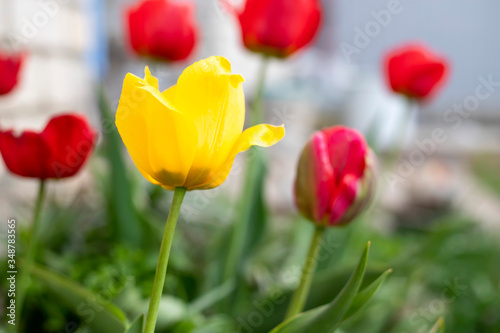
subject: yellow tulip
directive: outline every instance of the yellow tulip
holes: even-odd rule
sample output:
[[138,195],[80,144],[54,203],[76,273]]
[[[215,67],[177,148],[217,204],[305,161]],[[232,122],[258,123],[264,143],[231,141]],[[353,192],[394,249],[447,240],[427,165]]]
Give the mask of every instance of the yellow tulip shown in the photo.
[[182,186],[188,190],[215,188],[227,178],[236,155],[254,145],[266,147],[273,145],[283,138],[285,131],[283,126],[278,127],[265,124],[256,125],[243,131],[245,112],[245,101],[242,87],[243,77],[237,74],[231,74],[231,63],[223,57],[211,57],[195,63],[185,69],[174,86],[162,92],[159,91],[158,82],[146,66],[144,80],[128,72],[125,78],[116,117],[116,125],[124,143],[138,169],[147,180],[169,190]]

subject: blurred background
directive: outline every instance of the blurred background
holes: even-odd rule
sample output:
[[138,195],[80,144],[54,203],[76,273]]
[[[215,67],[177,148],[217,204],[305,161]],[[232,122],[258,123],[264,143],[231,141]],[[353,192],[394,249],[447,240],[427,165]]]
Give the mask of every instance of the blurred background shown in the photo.
[[[202,290],[213,288],[210,278],[217,269],[217,251],[234,215],[234,198],[239,193],[245,156],[239,156],[228,180],[218,189],[188,193],[183,213],[184,219],[165,292],[172,296],[166,306],[171,317],[159,326],[162,332],[189,332],[186,322],[220,325],[237,326],[255,310],[254,302],[262,301],[274,287],[286,288],[282,276],[301,262],[307,243],[308,224],[297,217],[291,191],[300,150],[313,131],[336,123],[355,127],[368,136],[381,161],[377,194],[371,209],[362,218],[344,229],[328,231],[333,243],[342,248],[320,264],[318,282],[329,296],[340,289],[366,240],[372,240],[373,254],[370,268],[374,275],[383,268],[393,267],[395,272],[364,314],[341,329],[346,332],[427,332],[437,317],[444,316],[450,332],[500,332],[500,121],[500,45],[498,41],[500,2],[492,0],[419,1],[403,0],[323,0],[324,18],[319,35],[311,46],[286,60],[271,60],[265,91],[266,120],[273,125],[285,124],[287,136],[267,152],[271,160],[265,192],[271,215],[268,234],[260,240],[245,270],[244,296],[235,315],[210,316],[216,307],[205,310],[202,317],[190,318],[184,305]],[[111,299],[129,314],[141,312],[134,304],[144,303],[155,262],[155,247],[129,248],[121,244],[119,238],[131,236],[112,216],[116,187],[107,178],[116,171],[103,142],[110,128],[99,108],[99,90],[103,87],[113,114],[116,110],[124,76],[129,72],[141,76],[147,64],[164,89],[174,84],[184,68],[195,61],[213,55],[223,55],[231,61],[234,73],[243,74],[248,104],[254,96],[260,57],[242,46],[238,21],[215,0],[196,0],[196,13],[200,27],[200,40],[194,53],[185,61],[169,64],[140,59],[130,51],[124,27],[124,8],[135,1],[101,0],[1,0],[0,5],[0,45],[28,51],[18,87],[12,94],[0,97],[0,127],[42,129],[50,116],[69,110],[85,114],[100,131],[100,142],[93,158],[76,178],[49,183],[49,200],[43,238],[47,248],[41,261],[96,291],[106,281],[134,276],[133,288],[126,284]],[[382,58],[389,49],[409,41],[421,41],[450,60],[450,77],[439,94],[408,118],[405,100],[391,92],[385,81]],[[141,178],[124,149],[133,206],[137,208],[136,228],[145,229],[144,236],[156,233],[168,211],[171,194],[155,188]],[[29,224],[37,182],[10,175],[2,163],[0,167],[0,209],[4,220],[14,215],[24,225]],[[69,309],[59,309],[54,297],[39,287],[40,302],[26,307],[33,313],[34,325],[25,332],[58,332],[69,317],[81,323]],[[393,181],[410,156],[439,127],[448,138],[418,165],[410,167],[398,181]],[[485,80],[492,82],[493,92],[465,117],[450,118],[450,111],[467,100]],[[358,34],[377,21],[377,15],[394,1],[399,3],[400,11],[366,39]],[[250,324],[251,330],[239,328],[241,332],[266,332],[279,321],[279,308],[270,315],[270,326]],[[320,290],[311,297],[311,307],[327,302]],[[94,332],[82,324],[81,332]],[[0,229],[5,234],[6,226],[2,222]],[[204,254],[204,246],[213,249]],[[217,328],[209,332],[226,332]]]

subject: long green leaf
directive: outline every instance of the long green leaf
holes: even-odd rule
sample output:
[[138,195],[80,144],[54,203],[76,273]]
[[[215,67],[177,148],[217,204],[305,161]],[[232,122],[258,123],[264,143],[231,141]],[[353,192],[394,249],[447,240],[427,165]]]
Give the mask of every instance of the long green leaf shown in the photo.
[[368,243],[365,248],[358,264],[354,272],[349,280],[342,290],[332,302],[326,305],[297,315],[284,322],[270,332],[273,333],[333,333],[340,323],[342,319],[347,312],[361,285],[366,267],[370,243]]
[[430,333],[445,333],[445,327],[444,320],[443,318],[439,318],[438,320],[431,330]]
[[392,271],[392,269],[388,269],[378,278],[374,281],[368,286],[359,292],[354,298],[348,310],[341,321],[344,321],[352,316],[360,310],[371,298],[377,291],[384,282],[387,277]]
[[103,127],[104,143],[105,155],[108,160],[110,171],[110,177],[111,181],[110,186],[111,190],[110,197],[110,215],[114,221],[113,226],[121,240],[132,245],[139,245],[142,237],[142,231],[134,207],[132,199],[132,193],[121,150],[121,140],[115,125],[110,107],[102,87],[99,91],[99,102]]
[[144,314],[142,314],[134,320],[130,326],[125,332],[126,333],[142,333],[143,329],[144,318]]
[[33,276],[44,284],[58,297],[79,316],[84,324],[93,328],[93,332],[101,333],[122,332],[129,326],[127,318],[121,310],[110,302],[99,295],[90,291],[61,275],[39,266],[33,266],[31,271]]
[[266,159],[265,151],[261,149],[256,148],[254,153],[256,161],[248,165],[251,167],[256,168],[255,173],[255,179],[252,180],[255,182],[255,191],[252,195],[249,203],[250,207],[249,209],[250,213],[247,231],[247,239],[242,260],[248,260],[252,253],[258,245],[266,231],[268,222],[268,213],[264,196],[264,191],[265,179],[267,174]]

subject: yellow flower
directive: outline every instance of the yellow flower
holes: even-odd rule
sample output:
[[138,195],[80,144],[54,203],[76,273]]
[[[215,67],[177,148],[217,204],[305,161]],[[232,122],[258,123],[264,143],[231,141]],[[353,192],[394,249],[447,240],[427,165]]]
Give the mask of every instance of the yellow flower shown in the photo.
[[285,131],[283,126],[278,127],[265,124],[254,126],[243,131],[245,112],[245,103],[243,90],[241,85],[244,80],[241,75],[231,74],[231,63],[223,57],[211,57],[193,64],[184,70],[176,84],[163,92],[159,91],[157,80],[146,67],[144,80],[132,74],[126,75],[116,117],[116,125],[124,143],[137,167],[147,180],[171,191],[177,187],[184,187],[189,190],[213,188],[220,185],[227,177],[236,155],[254,145],[268,147],[276,143],[283,138]]

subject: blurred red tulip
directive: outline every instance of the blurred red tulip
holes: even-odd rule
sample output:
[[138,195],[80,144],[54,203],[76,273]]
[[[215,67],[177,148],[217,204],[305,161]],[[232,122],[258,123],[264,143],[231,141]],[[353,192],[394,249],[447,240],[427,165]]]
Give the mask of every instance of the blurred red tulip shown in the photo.
[[53,117],[42,132],[25,131],[17,137],[12,130],[4,131],[0,130],[0,151],[7,167],[11,172],[19,176],[43,179],[54,178],[64,178],[73,176],[79,171],[92,150],[98,135],[89,125],[85,117],[74,114],[66,114]]
[[18,83],[19,73],[24,59],[24,55],[19,53],[15,54],[7,54],[0,51],[0,95],[6,94],[12,91]]
[[305,217],[321,226],[332,226],[345,224],[353,220],[368,205],[374,191],[375,180],[376,158],[362,136],[358,131],[342,126],[336,126],[314,133],[313,137],[305,146],[300,157],[294,189],[296,206]]
[[197,24],[195,19],[194,4],[190,2],[181,2],[169,0],[142,0],[137,4],[128,7],[126,13],[126,19],[130,42],[132,47],[137,54],[167,61],[176,61],[185,59],[190,55],[194,48],[197,40],[198,32]]
[[449,67],[448,61],[443,57],[434,54],[423,45],[415,44],[409,44],[395,49],[386,54],[385,59],[385,63],[388,81],[393,91],[397,93],[403,94],[411,98],[423,99],[429,97],[436,92],[445,81]]
[[286,57],[310,43],[319,29],[321,17],[321,8],[319,0],[247,0],[242,11],[237,13],[241,27],[242,35],[245,46],[252,51],[278,57]]

